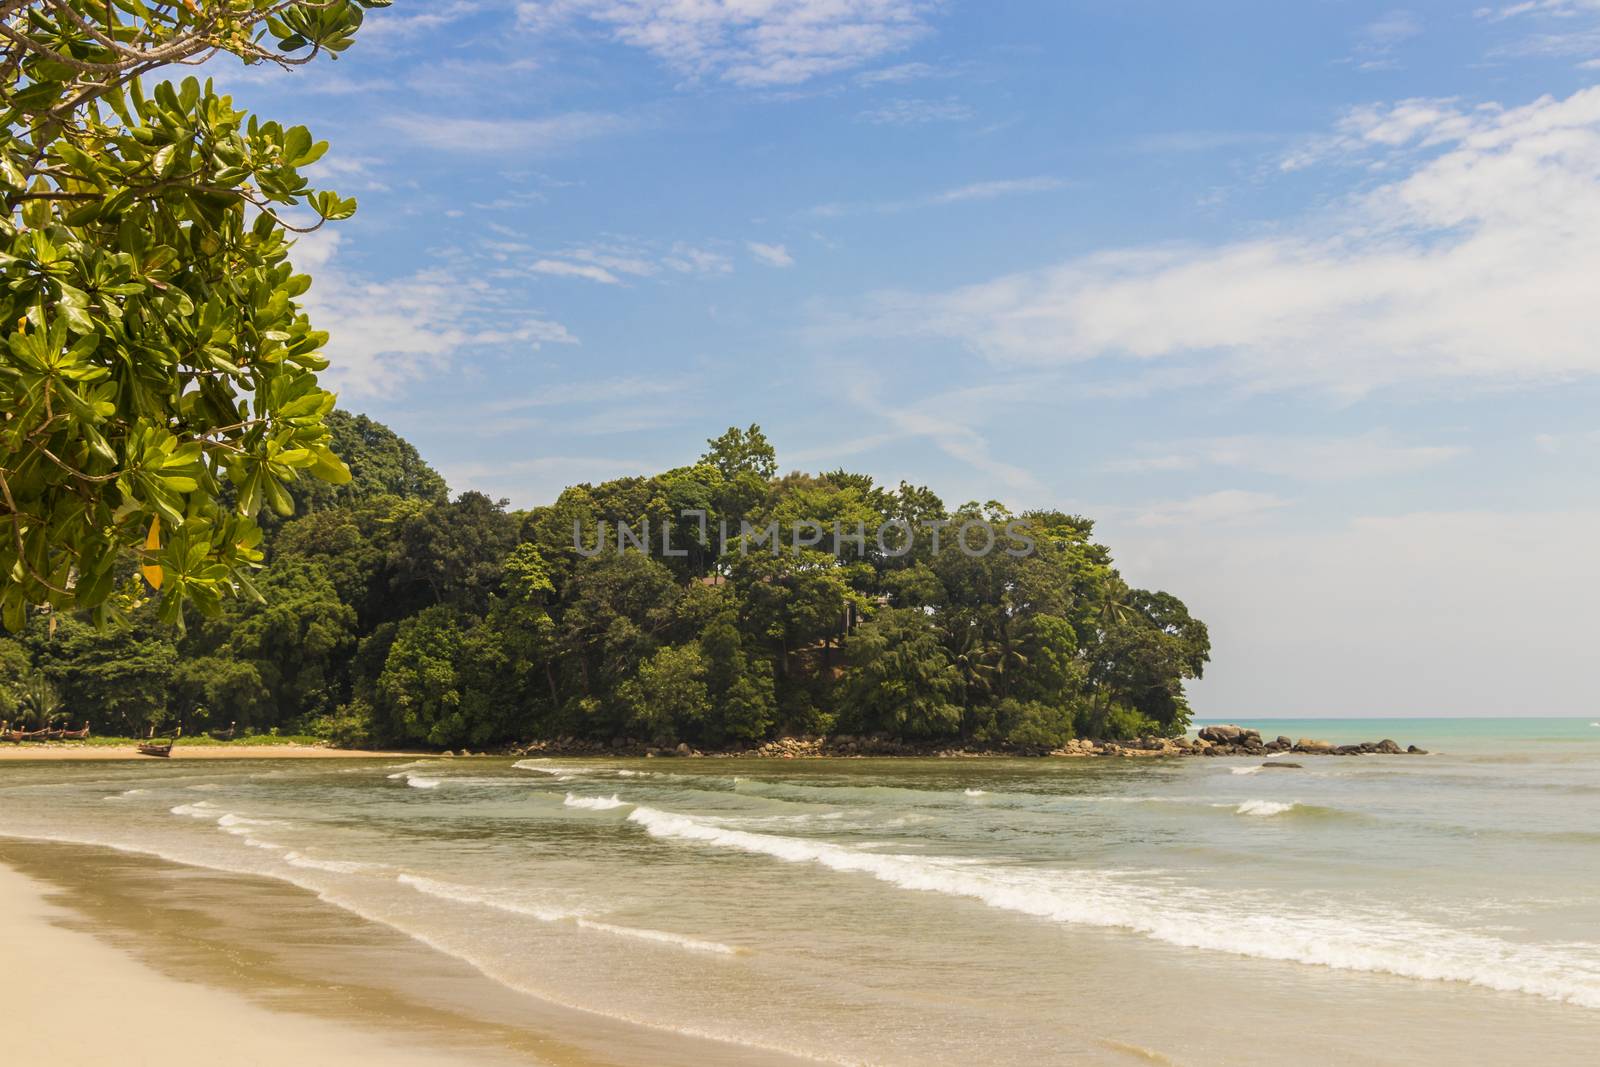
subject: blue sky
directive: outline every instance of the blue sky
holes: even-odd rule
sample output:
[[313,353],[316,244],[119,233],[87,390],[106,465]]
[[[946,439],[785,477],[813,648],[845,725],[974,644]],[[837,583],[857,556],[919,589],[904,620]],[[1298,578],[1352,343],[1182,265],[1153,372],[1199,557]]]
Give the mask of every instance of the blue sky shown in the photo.
[[417,444],[457,489],[479,488],[525,507],[550,500],[564,485],[687,463],[727,424],[762,423],[788,469],[845,467],[933,486],[952,504],[970,498],[1091,514],[1132,581],[1180,594],[1213,626],[1215,665],[1193,693],[1201,714],[1594,714],[1592,605],[1600,591],[1600,351],[1600,0],[1463,3],[872,0],[403,0],[373,15],[346,57],[301,69],[218,72],[239,101],[333,142],[313,176],[362,204],[356,217],[298,247],[344,406],[382,418]]

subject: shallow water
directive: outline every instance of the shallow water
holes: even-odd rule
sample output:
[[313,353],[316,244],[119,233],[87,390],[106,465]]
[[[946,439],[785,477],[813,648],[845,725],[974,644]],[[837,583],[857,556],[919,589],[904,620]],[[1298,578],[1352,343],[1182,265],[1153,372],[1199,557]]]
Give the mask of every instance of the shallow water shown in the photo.
[[1435,750],[1429,757],[1284,757],[1303,769],[1262,769],[1262,759],[1116,760],[419,760],[402,763],[14,764],[0,768],[0,833],[133,849],[184,863],[284,879],[466,961],[510,989],[612,1018],[830,1061],[917,1064],[1161,1061],[1204,1063],[1330,1062],[1587,1062],[1600,1031],[1600,727],[1569,720],[1474,722],[1263,723],[1264,731],[1340,741],[1389,737]]

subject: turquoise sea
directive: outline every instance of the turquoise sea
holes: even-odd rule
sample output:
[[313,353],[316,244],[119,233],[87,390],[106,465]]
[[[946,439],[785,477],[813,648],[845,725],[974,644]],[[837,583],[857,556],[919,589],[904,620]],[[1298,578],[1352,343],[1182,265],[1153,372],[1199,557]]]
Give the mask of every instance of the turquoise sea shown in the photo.
[[1342,742],[1388,738],[1429,749],[1429,756],[1022,760],[456,759],[0,765],[0,835],[93,844],[287,881],[469,963],[511,991],[613,1019],[725,1041],[752,1062],[779,1052],[821,1062],[921,1065],[1099,1063],[1263,1064],[1592,1063],[1600,1038],[1600,730],[1589,719],[1250,721],[1261,732]]

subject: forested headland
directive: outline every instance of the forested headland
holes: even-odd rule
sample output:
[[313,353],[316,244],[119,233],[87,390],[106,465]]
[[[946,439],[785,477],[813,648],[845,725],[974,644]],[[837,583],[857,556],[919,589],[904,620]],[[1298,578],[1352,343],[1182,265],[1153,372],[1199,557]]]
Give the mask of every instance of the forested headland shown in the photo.
[[[473,490],[452,497],[444,481],[405,440],[366,416],[332,413],[333,449],[353,472],[349,483],[293,482],[294,518],[263,518],[265,563],[253,581],[264,599],[228,598],[219,616],[205,619],[189,607],[186,628],[159,621],[152,602],[107,628],[64,614],[35,613],[22,634],[0,640],[0,711],[11,720],[91,720],[97,732],[128,735],[240,725],[241,732],[315,734],[339,743],[485,747],[554,737],[727,748],[779,736],[836,733],[1041,748],[1078,737],[1113,738],[1181,732],[1189,720],[1183,682],[1199,676],[1210,654],[1207,630],[1174,595],[1129,587],[1085,518],[1045,510],[1014,515],[995,502],[950,507],[926,487],[884,486],[849,470],[780,474],[776,454],[758,426],[727,430],[695,463],[656,474],[570,487],[552,504],[518,512]],[[887,552],[874,540],[767,550],[709,540],[690,512],[708,516],[710,528],[804,524],[874,531],[889,522],[915,537]],[[1032,552],[974,554],[933,543],[944,521],[979,520],[1028,532]],[[594,550],[596,530],[667,529],[672,552]]]

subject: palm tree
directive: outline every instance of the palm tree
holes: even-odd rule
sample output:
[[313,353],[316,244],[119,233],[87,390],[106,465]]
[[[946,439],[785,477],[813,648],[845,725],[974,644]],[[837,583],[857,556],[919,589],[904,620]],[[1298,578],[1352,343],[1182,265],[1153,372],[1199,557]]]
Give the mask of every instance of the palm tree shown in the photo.
[[32,673],[23,679],[17,693],[17,701],[19,718],[25,717],[36,728],[46,727],[61,713],[62,705],[58,691],[47,678],[37,673]]

